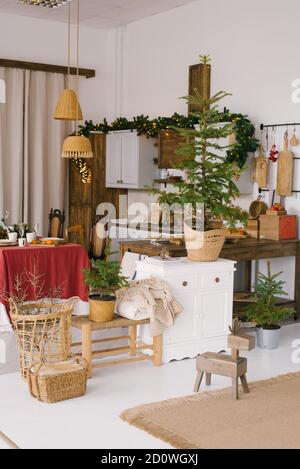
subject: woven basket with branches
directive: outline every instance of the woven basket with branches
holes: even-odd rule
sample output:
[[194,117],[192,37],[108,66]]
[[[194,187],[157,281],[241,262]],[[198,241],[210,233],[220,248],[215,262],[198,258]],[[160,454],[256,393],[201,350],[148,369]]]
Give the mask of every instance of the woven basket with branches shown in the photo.
[[21,373],[24,378],[27,378],[28,372],[34,365],[42,363],[53,363],[67,360],[70,355],[71,343],[71,317],[73,309],[73,305],[67,302],[63,304],[55,303],[20,303],[10,300],[10,313],[16,336],[19,352]]

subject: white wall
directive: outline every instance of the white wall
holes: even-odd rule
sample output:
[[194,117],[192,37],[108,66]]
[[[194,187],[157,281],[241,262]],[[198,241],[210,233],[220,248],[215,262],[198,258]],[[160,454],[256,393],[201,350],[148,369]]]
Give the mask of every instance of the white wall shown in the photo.
[[[0,58],[33,61],[58,65],[67,65],[67,25],[62,23],[0,13]],[[81,54],[80,65],[84,68],[91,68],[96,70],[96,78],[90,79],[80,78],[80,101],[85,119],[92,119],[98,121],[107,115],[109,106],[108,91],[111,81],[111,68],[110,64],[111,56],[109,45],[110,32],[85,27],[81,27]],[[76,65],[76,52],[75,48],[76,40],[74,28],[71,36],[73,40],[72,59],[72,65]]]
[[[170,115],[176,111],[184,114],[188,111],[185,102],[177,98],[188,93],[188,66],[198,62],[198,54],[210,54],[212,58],[212,93],[222,89],[230,92],[234,95],[223,102],[230,110],[247,114],[258,127],[258,123],[289,122],[300,121],[300,105],[293,104],[291,100],[291,84],[293,80],[300,77],[299,42],[300,4],[298,0],[253,0],[249,2],[238,0],[200,0],[186,6],[127,25],[124,31],[123,86],[123,100],[116,107],[122,108],[124,116],[148,114],[152,117],[159,115]],[[293,259],[274,260],[274,269],[284,269],[286,278],[289,283],[288,289],[291,295],[293,288]],[[290,213],[300,214],[299,196],[286,199],[286,206]],[[298,160],[295,164],[295,176],[294,187],[300,190],[300,164]],[[277,143],[282,148],[282,132],[277,131]],[[272,188],[274,185],[276,164],[271,171]],[[300,147],[296,147],[294,152],[300,157]],[[139,197],[131,193],[131,199]],[[247,198],[243,204],[249,204]],[[297,133],[300,137],[300,126]]]

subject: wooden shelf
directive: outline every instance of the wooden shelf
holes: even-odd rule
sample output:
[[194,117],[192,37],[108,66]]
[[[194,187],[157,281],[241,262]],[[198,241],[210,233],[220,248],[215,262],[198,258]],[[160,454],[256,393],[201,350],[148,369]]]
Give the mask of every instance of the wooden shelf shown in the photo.
[[182,178],[181,180],[174,180],[173,178],[170,178],[166,179],[156,179],[155,178],[154,183],[161,184],[171,184],[179,182],[182,182]]

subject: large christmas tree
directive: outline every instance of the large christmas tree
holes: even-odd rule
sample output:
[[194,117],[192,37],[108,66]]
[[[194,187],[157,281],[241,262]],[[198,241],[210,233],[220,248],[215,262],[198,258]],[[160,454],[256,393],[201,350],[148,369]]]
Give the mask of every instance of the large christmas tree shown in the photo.
[[[193,225],[196,219],[202,218],[202,230],[206,231],[213,228],[217,222],[224,222],[230,227],[245,223],[247,219],[247,213],[232,203],[240,194],[234,181],[239,177],[241,171],[235,164],[224,157],[229,145],[222,145],[222,140],[228,138],[233,132],[234,122],[220,124],[218,106],[219,101],[226,97],[228,93],[221,91],[208,99],[203,99],[195,89],[195,95],[186,97],[187,101],[197,106],[201,111],[192,113],[197,119],[197,124],[194,129],[175,129],[179,134],[184,137],[186,142],[180,145],[176,153],[182,156],[181,162],[176,167],[184,172],[185,176],[182,181],[173,183],[176,192],[154,191],[159,194],[159,203],[178,204],[182,207],[187,203],[192,209]],[[197,207],[202,207],[198,211]]]

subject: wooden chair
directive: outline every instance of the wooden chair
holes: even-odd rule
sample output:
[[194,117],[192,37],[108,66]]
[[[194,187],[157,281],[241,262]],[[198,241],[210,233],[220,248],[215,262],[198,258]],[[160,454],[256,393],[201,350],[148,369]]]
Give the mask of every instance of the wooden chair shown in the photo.
[[101,216],[97,215],[94,220],[92,226],[90,240],[90,251],[89,253],[91,258],[96,259],[104,259],[108,240],[109,238],[109,224],[106,218]]
[[70,241],[70,235],[73,234],[77,235],[77,237],[78,243],[76,244],[84,245],[84,236],[83,227],[80,225],[75,225],[65,229],[65,234],[64,238],[66,241]]
[[206,376],[206,385],[211,385],[211,375],[214,374],[229,377],[232,379],[232,394],[234,399],[238,400],[238,381],[240,378],[244,393],[249,393],[249,389],[246,377],[247,369],[247,358],[239,357],[239,351],[243,350],[247,351],[252,350],[255,346],[255,337],[247,334],[239,334],[240,325],[241,323],[235,318],[232,329],[230,328],[231,333],[228,337],[228,347],[231,348],[231,355],[217,353],[207,352],[198,356],[196,362],[197,375],[194,387],[194,392],[198,392],[205,372]]
[[51,208],[49,215],[49,222],[48,237],[63,238],[64,228],[65,216],[65,212],[58,209],[55,209]]

